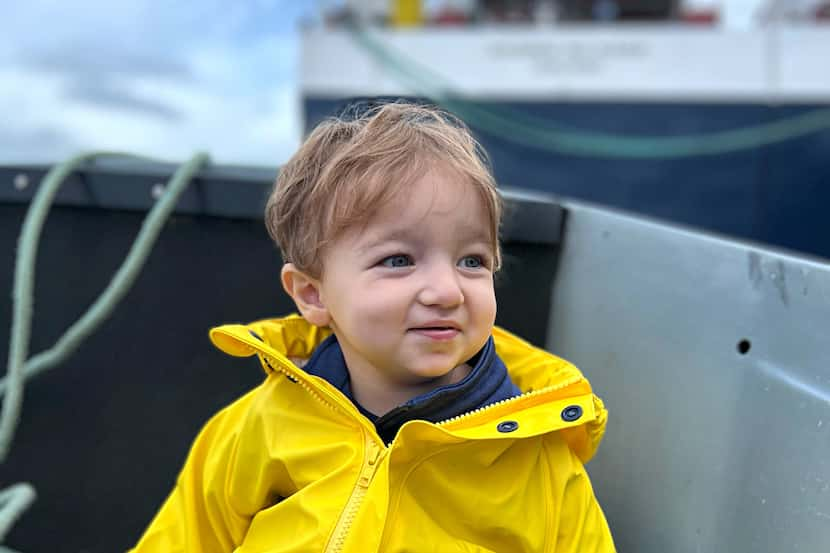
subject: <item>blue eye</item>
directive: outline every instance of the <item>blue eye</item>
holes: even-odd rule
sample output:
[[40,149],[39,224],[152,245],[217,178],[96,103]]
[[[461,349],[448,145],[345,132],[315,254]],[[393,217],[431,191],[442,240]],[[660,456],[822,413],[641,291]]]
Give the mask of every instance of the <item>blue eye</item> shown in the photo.
[[414,264],[410,256],[401,254],[389,256],[381,260],[380,264],[384,266],[384,267],[395,268],[407,267]]
[[464,268],[475,269],[483,267],[484,263],[481,257],[473,255],[463,257],[459,262],[459,265]]

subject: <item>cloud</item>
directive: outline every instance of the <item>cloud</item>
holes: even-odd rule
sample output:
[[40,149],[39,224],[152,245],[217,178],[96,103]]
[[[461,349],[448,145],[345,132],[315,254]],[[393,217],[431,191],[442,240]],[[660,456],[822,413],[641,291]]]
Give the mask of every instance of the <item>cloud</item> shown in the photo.
[[64,90],[64,96],[67,100],[81,102],[100,109],[112,109],[135,112],[173,122],[180,122],[183,118],[182,111],[173,106],[164,103],[151,97],[142,97],[132,92],[128,87],[106,79],[90,79],[74,78]]
[[16,161],[20,163],[46,163],[54,160],[56,153],[59,158],[68,157],[78,150],[78,146],[70,135],[60,128],[53,126],[45,126],[21,128],[5,125],[0,127],[0,144],[3,148],[3,157],[10,161]]
[[252,79],[245,68],[230,72],[221,60],[215,66],[204,60],[214,59],[214,54],[193,52],[194,68],[206,63],[195,82],[179,82],[130,76],[123,77],[118,86],[129,94],[119,95],[98,86],[68,94],[62,77],[22,69],[0,72],[0,118],[6,122],[0,135],[0,164],[23,160],[58,160],[78,150],[120,150],[160,157],[173,161],[186,159],[196,150],[207,150],[216,162],[275,166],[285,160],[297,145],[300,133],[299,101],[296,83],[275,78],[260,86],[234,85]]
[[186,63],[175,55],[165,55],[161,52],[136,50],[126,47],[121,43],[115,43],[103,48],[99,41],[86,40],[67,43],[39,45],[31,49],[20,53],[18,65],[40,71],[66,76],[89,78],[111,77],[127,74],[138,76],[179,80],[186,80],[192,77],[190,69]]
[[217,162],[273,166],[285,160],[296,147],[300,134],[300,105],[297,84],[298,42],[293,28],[298,18],[309,9],[306,3],[262,1],[231,3],[209,0],[171,4],[153,0],[126,0],[116,5],[88,0],[70,4],[41,0],[18,5],[0,26],[8,40],[0,48],[0,120],[7,122],[0,136],[0,163],[32,159],[56,161],[80,149],[117,149],[182,161],[197,149],[207,150]]

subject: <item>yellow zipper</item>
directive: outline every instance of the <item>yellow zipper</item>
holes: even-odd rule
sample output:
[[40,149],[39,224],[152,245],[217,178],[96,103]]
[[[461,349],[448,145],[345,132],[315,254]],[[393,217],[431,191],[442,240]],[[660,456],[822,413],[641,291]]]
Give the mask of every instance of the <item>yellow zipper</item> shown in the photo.
[[326,549],[326,553],[338,553],[342,550],[352,524],[379,464],[382,454],[386,450],[377,444],[370,434],[365,434],[365,453],[360,473],[349,499],[336,525],[330,541]]
[[303,375],[289,369],[280,359],[259,350],[260,354],[268,367],[290,378],[296,384],[300,386],[313,397],[331,409],[345,414],[365,429],[371,432],[374,431],[374,427],[369,421],[362,417],[352,403],[348,402],[346,405],[324,389],[320,389],[310,384]]
[[[378,465],[382,455],[386,450],[373,436],[375,430],[373,425],[369,428],[369,422],[363,417],[351,417],[364,427],[364,455],[360,473],[347,503],[343,510],[325,552],[336,553],[341,551],[358,510],[365,496]],[[292,378],[292,380],[319,401],[333,410],[345,411],[350,417],[353,413],[334,398],[324,397],[324,391],[316,389],[301,376],[288,369],[280,360],[263,353],[263,359],[273,362],[275,366],[267,365],[272,369]]]
[[447,426],[469,418],[482,415],[487,412],[492,410],[497,409],[509,404],[521,401],[526,401],[539,396],[548,394],[571,386],[583,380],[582,376],[575,376],[558,384],[505,399],[496,402],[435,423],[438,426]]
[[[364,428],[364,455],[360,473],[347,503],[341,514],[325,552],[330,553],[339,553],[343,547],[353,522],[383,455],[388,451],[387,447],[380,445],[373,436],[375,429],[364,417],[354,417],[352,412],[333,397],[314,387],[300,374],[288,369],[282,361],[259,350],[264,360],[273,362],[275,366],[267,363],[270,368],[288,376],[316,399],[333,410],[344,412]],[[503,400],[436,423],[439,426],[445,426],[480,415],[518,401],[527,401],[539,396],[557,391],[582,381],[582,376],[576,376],[558,384]]]

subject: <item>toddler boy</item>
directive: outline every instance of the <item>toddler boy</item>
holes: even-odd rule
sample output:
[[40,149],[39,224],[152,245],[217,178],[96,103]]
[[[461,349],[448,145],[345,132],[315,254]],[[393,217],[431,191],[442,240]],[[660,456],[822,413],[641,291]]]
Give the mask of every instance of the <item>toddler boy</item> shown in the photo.
[[393,102],[321,123],[282,169],[266,209],[266,225],[283,253],[282,284],[302,315],[212,329],[210,336],[215,345],[232,356],[258,356],[267,375],[263,384],[214,416],[196,439],[176,486],[134,551],[143,552],[573,552],[613,552],[613,542],[583,465],[596,451],[606,423],[606,410],[574,366],[494,326],[496,311],[493,278],[500,265],[499,232],[502,205],[480,148],[461,121],[436,108]]

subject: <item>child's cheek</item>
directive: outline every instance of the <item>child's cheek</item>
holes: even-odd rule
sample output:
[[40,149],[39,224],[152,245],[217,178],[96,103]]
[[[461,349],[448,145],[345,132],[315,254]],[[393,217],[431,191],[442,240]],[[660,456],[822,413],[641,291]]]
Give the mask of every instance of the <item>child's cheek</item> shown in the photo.
[[394,319],[398,315],[402,315],[398,311],[406,312],[404,307],[407,302],[399,286],[392,282],[387,282],[377,281],[362,293],[360,299],[362,306],[361,310],[365,312],[365,316],[372,320],[379,321]]

